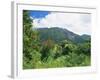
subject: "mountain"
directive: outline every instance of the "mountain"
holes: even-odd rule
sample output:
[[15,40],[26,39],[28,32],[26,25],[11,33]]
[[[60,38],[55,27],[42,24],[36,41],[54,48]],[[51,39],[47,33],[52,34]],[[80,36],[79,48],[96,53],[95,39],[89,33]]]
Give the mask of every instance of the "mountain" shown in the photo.
[[89,40],[91,39],[90,35],[84,34],[81,36],[82,39]]
[[39,31],[40,40],[43,41],[47,40],[48,39],[54,40],[56,42],[63,41],[61,40],[66,40],[66,39],[71,41],[75,43],[81,43],[86,41],[90,39],[90,36],[85,34],[80,36],[80,35],[74,33],[66,29],[61,28],[57,27],[52,27],[54,28],[37,28],[38,33]]

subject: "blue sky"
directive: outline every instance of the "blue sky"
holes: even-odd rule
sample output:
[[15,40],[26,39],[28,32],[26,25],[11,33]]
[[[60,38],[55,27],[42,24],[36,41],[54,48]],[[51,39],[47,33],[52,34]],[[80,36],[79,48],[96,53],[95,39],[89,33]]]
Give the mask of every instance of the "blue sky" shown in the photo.
[[35,11],[29,11],[29,15],[33,18],[43,18],[47,15],[51,13],[48,11],[39,11],[35,10],[37,11],[33,10]]
[[84,14],[74,13],[69,13],[65,12],[67,13],[59,12],[45,11],[36,11],[32,10],[34,11],[29,11],[29,14],[30,16],[33,20],[33,27],[40,28],[48,27],[49,28],[54,27],[58,27],[67,29],[75,33],[80,35],[85,34],[91,35],[91,14],[86,14],[82,13]]

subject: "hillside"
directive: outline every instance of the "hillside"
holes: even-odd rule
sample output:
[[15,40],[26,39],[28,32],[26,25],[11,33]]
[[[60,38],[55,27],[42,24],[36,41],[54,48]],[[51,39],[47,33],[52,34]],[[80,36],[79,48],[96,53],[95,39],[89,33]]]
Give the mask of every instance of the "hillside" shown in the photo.
[[85,35],[87,34],[81,35],[79,35],[72,32],[66,29],[58,28],[59,27],[54,27],[52,28],[37,28],[38,32],[39,32],[40,40],[43,41],[47,40],[48,39],[54,40],[56,42],[63,41],[61,40],[66,40],[66,39],[71,41],[75,43],[80,43],[84,42],[88,40],[90,40],[90,35]]

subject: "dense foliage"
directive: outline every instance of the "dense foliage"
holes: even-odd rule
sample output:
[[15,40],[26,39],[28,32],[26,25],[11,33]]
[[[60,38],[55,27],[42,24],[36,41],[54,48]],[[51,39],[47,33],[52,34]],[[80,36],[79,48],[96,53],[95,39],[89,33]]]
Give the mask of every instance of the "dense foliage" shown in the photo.
[[[28,69],[41,68],[45,68],[62,67],[67,67],[84,66],[89,66],[91,62],[91,56],[90,58],[91,54],[90,49],[91,45],[90,44],[90,40],[88,40],[82,43],[74,43],[68,39],[65,38],[65,39],[60,38],[61,36],[56,39],[57,40],[58,38],[59,42],[54,40],[50,37],[49,37],[45,40],[41,40],[40,37],[39,31],[35,29],[33,29],[32,24],[33,23],[31,18],[29,17],[28,12],[29,11],[24,10],[23,13],[23,69]],[[45,30],[43,34],[46,34],[46,32]],[[46,37],[44,36],[41,38],[43,39]],[[51,35],[54,36],[55,38],[55,35]],[[59,34],[57,33],[56,33],[54,34]]]

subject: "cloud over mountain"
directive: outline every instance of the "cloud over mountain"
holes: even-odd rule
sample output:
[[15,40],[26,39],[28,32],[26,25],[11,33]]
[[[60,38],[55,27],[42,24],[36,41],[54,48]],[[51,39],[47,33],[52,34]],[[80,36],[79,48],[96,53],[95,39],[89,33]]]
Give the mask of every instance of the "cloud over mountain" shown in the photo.
[[72,13],[66,13],[58,12],[60,13],[56,12],[50,12],[52,13],[48,14],[43,18],[44,17],[40,18],[35,18],[33,21],[34,28],[35,27],[41,28],[46,27],[50,28],[53,27],[57,27],[55,26],[67,29],[75,33],[80,35],[85,34],[89,34],[90,36],[91,32],[91,29],[90,31],[91,27],[91,14],[86,14]]

